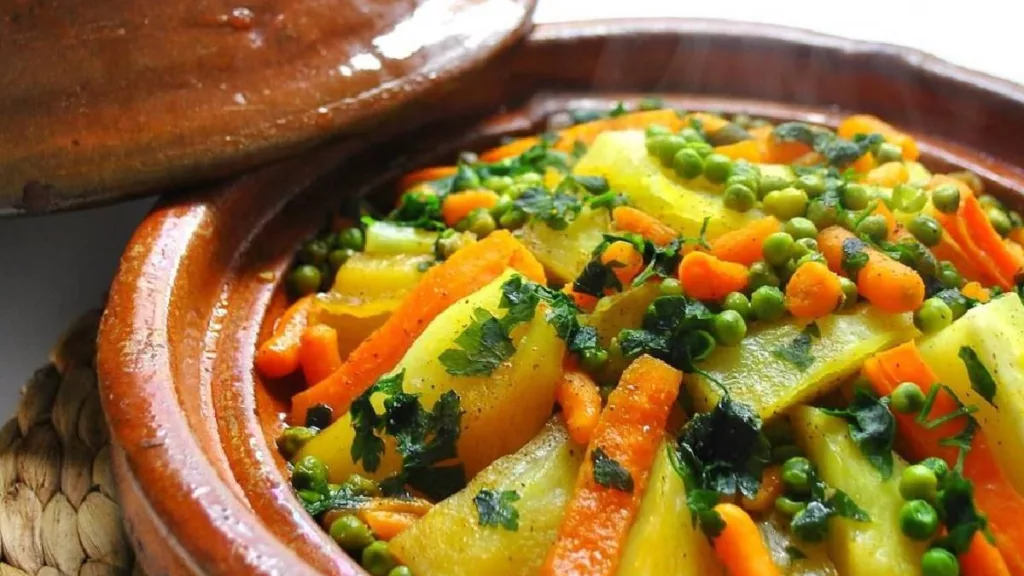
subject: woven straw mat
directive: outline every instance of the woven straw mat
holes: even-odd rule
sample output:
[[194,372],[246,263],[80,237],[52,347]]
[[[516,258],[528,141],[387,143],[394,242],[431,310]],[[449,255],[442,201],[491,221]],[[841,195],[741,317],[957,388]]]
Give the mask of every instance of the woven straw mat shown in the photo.
[[94,366],[95,340],[101,312],[91,311],[74,322],[51,353],[51,362],[36,371],[25,385],[16,415],[0,429],[0,576],[117,575],[142,574],[135,566],[133,553],[124,531],[111,472],[108,430],[101,410]]

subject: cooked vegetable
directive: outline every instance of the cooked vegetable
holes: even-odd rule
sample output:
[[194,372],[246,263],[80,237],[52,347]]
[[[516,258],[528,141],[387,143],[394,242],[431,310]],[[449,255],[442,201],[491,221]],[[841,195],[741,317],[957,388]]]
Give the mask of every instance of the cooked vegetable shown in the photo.
[[828,541],[830,556],[841,574],[853,576],[887,574],[921,574],[919,559],[924,550],[923,546],[912,541],[900,532],[899,516],[903,501],[899,492],[897,479],[902,470],[903,462],[896,460],[894,477],[886,480],[881,477],[878,471],[864,456],[849,436],[847,422],[813,408],[801,407],[792,412],[792,421],[798,442],[817,466],[822,479],[830,486],[842,491],[867,513],[871,521],[864,522],[838,517],[829,520]]
[[[416,574],[444,574],[454,576],[523,576],[537,574],[544,559],[543,553],[554,541],[583,458],[584,449],[571,443],[563,424],[553,418],[531,442],[514,454],[498,459],[478,474],[465,489],[437,505],[419,521],[390,542],[391,551]],[[519,515],[518,530],[512,531],[481,524],[474,499],[482,489],[501,491],[514,490],[521,497],[514,503]]]
[[399,184],[399,190],[406,191],[420,184],[454,176],[457,170],[455,166],[439,166],[425,168],[409,173],[402,178]]
[[838,572],[829,558],[826,545],[822,543],[805,542],[796,538],[788,528],[788,522],[785,527],[777,514],[758,524],[763,539],[771,554],[773,560],[786,576],[837,576]]
[[584,372],[577,370],[567,369],[563,374],[556,390],[556,400],[562,409],[566,426],[573,441],[581,445],[587,445],[598,423],[602,407],[600,394],[597,386],[591,378]]
[[780,222],[773,217],[767,217],[752,222],[737,230],[725,233],[711,243],[711,254],[719,259],[749,266],[762,260],[763,246],[766,239],[781,229]]
[[958,559],[961,571],[966,576],[1011,576],[1011,571],[997,548],[987,540],[986,536],[980,532],[976,532],[972,538],[971,543],[967,551],[960,555]]
[[743,265],[721,260],[710,254],[695,251],[684,256],[678,270],[678,278],[682,284],[684,293],[691,297],[699,300],[716,301],[724,299],[729,293],[742,291],[746,288],[748,281],[748,269]]
[[580,275],[583,269],[590,260],[593,250],[604,240],[603,235],[609,231],[609,216],[606,210],[587,207],[562,231],[554,230],[542,222],[532,221],[522,229],[522,241],[529,251],[534,254],[548,272],[552,280],[563,282],[570,282]]
[[442,204],[442,213],[445,223],[449,226],[453,227],[462,220],[478,209],[490,210],[498,203],[499,196],[494,192],[483,188],[463,191],[446,195]]
[[603,265],[610,268],[622,287],[631,284],[644,267],[643,256],[632,243],[620,240],[610,243],[601,254],[600,260]]
[[723,519],[724,527],[719,534],[712,539],[715,554],[732,576],[764,576],[781,575],[780,571],[775,565],[761,538],[757,526],[749,515],[741,508],[733,504],[723,503],[715,506],[714,511]]
[[678,237],[676,232],[656,219],[634,208],[627,206],[619,206],[613,210],[612,215],[615,226],[620,230],[638,234],[657,245],[667,245]]
[[302,368],[305,379],[308,384],[314,385],[328,376],[340,367],[342,362],[339,352],[337,331],[327,325],[319,324],[307,327],[301,334],[299,349],[299,362]]
[[[862,306],[849,314],[837,314],[820,319],[814,323],[820,336],[805,332],[805,321],[792,320],[753,328],[738,347],[719,349],[701,365],[702,370],[729,391],[735,399],[751,405],[765,419],[826,393],[832,386],[855,372],[865,359],[876,352],[913,337],[915,331],[908,315],[889,315],[869,306]],[[689,388],[697,409],[710,410],[722,395],[717,386],[705,375],[695,375]]]
[[434,254],[436,244],[439,237],[438,233],[397,224],[386,221],[374,221],[367,226],[364,250],[367,254],[384,255],[392,255],[399,254],[412,255],[416,254],[425,255],[430,255]]
[[799,266],[787,284],[786,289],[786,308],[797,318],[816,319],[827,315],[838,309],[842,305],[844,298],[843,290],[838,277],[823,264],[811,261]]
[[850,232],[842,228],[835,226],[826,229],[819,233],[818,241],[821,251],[833,272],[853,277],[857,284],[859,293],[870,302],[885,312],[898,313],[916,310],[924,300],[925,287],[921,278],[914,270],[870,247]]
[[610,395],[607,406],[592,437],[587,453],[555,542],[549,552],[541,573],[561,576],[615,574],[618,567],[631,524],[643,495],[670,410],[676,397],[682,376],[677,370],[647,355],[635,360],[625,371],[618,387]]
[[266,378],[280,378],[292,373],[299,368],[299,351],[301,336],[307,325],[310,307],[312,303],[312,296],[306,296],[293,303],[276,323],[271,337],[260,346],[255,357],[255,368]]
[[308,407],[316,403],[323,403],[332,407],[336,414],[344,413],[353,399],[364,392],[382,375],[393,368],[416,338],[425,330],[429,322],[454,302],[482,287],[504,272],[507,267],[515,268],[532,280],[543,282],[545,278],[539,264],[527,250],[507,232],[498,232],[477,243],[460,250],[447,261],[430,269],[384,324],[353,351],[342,368],[314,387],[292,398],[292,420],[301,421]]

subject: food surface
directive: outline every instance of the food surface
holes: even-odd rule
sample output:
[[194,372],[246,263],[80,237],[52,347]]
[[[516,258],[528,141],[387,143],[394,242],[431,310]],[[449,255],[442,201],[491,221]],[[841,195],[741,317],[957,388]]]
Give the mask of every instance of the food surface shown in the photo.
[[293,302],[256,353],[256,373],[270,380],[296,375],[306,386],[292,398],[289,426],[277,440],[299,502],[340,547],[374,576],[549,575],[579,576],[790,575],[1024,575],[1024,222],[969,173],[934,174],[920,162],[915,139],[873,116],[849,115],[836,128],[670,109],[653,100],[603,111],[575,111],[556,129],[405,175],[394,209],[341,214],[299,250],[286,281]]

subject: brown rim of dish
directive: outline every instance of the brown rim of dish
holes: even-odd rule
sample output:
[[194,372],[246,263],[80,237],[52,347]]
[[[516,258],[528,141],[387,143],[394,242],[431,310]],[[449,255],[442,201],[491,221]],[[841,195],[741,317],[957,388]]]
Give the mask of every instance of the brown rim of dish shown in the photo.
[[[575,23],[539,26],[526,44],[507,56],[515,83],[504,73],[493,78],[496,88],[463,105],[468,110],[491,110],[506,100],[524,105],[519,111],[500,115],[466,132],[466,123],[424,130],[387,148],[396,161],[360,151],[374,142],[342,144],[250,174],[226,186],[163,200],[134,234],[112,288],[100,335],[98,363],[104,408],[111,423],[120,490],[124,493],[129,530],[147,571],[177,573],[357,573],[361,572],[296,505],[272,442],[288,382],[266,385],[252,374],[254,348],[285,303],[276,283],[299,242],[319,226],[324,209],[341,201],[336,191],[343,185],[354,192],[387,184],[412,164],[438,159],[461,147],[489,145],[502,134],[532,130],[542,118],[568,101],[561,95],[530,96],[547,88],[575,94],[574,103],[596,105],[617,93],[680,92],[678,81],[659,79],[691,42],[708,42],[704,48],[729,64],[745,49],[747,61],[767,69],[785,59],[822,58],[829,67],[848,57],[847,69],[827,71],[844,82],[843,74],[884,74],[900,89],[913,90],[926,106],[921,114],[887,108],[874,97],[866,108],[920,135],[924,157],[935,167],[960,166],[975,170],[1018,206],[1024,190],[1024,175],[1006,161],[1024,164],[1024,151],[1015,151],[1012,136],[1021,127],[1009,120],[994,129],[997,139],[967,138],[969,147],[949,144],[958,129],[989,130],[992,113],[1024,119],[1024,90],[913,51],[767,26],[710,21],[661,20]],[[706,90],[729,94],[729,98],[681,95],[674,100],[693,108],[722,109],[772,117],[834,122],[839,111],[807,96],[790,98],[796,105],[761,101],[742,77],[732,91],[724,89],[729,76],[708,71]],[[586,101],[588,67],[599,65],[607,47],[628,54],[644,46],[644,63],[664,64],[660,72],[644,71],[641,66],[621,67]],[[941,115],[948,107],[934,101],[936,91],[957,100],[974,98],[981,106],[973,126]],[[555,55],[583,64],[577,70],[560,67]],[[782,83],[773,98],[790,94]],[[876,86],[885,96],[891,85]]]

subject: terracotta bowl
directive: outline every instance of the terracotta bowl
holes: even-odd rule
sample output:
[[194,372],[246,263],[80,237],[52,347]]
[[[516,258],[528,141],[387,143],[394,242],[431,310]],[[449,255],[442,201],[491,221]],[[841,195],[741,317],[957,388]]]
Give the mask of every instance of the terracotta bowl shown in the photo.
[[[832,38],[794,30],[706,21],[630,21],[541,26],[494,71],[468,79],[449,93],[463,119],[440,121],[420,132],[391,138],[385,129],[376,134],[376,140],[341,144],[246,176],[226,186],[162,201],[139,228],[121,262],[102,327],[98,359],[104,406],[112,427],[117,477],[130,533],[146,570],[152,574],[360,574],[360,569],[300,510],[273,445],[290,392],[288,383],[265,383],[252,373],[253,352],[285,304],[279,280],[298,244],[321,225],[327,209],[355,195],[375,192],[388,202],[398,173],[413,166],[452,157],[458,149],[492,145],[502,135],[542,129],[550,113],[570,107],[603,106],[622,96],[660,93],[680,107],[744,112],[776,118],[834,122],[842,111],[865,111],[885,117],[921,140],[925,162],[940,170],[958,166],[977,171],[995,192],[1019,208],[1024,192],[1024,150],[1017,142],[1024,129],[1024,90],[950,65],[917,52]],[[511,108],[483,121],[505,104]]]

